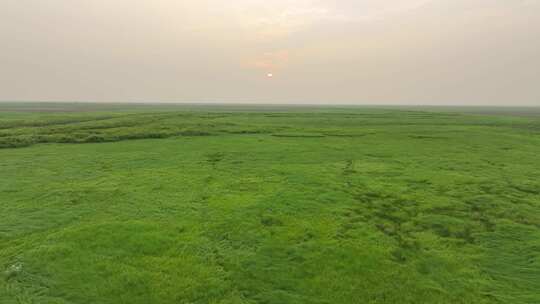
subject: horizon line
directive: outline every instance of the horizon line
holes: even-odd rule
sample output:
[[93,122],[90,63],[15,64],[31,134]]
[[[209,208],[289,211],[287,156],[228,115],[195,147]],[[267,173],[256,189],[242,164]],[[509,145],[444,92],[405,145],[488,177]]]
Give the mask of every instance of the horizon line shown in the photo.
[[392,104],[394,103],[382,104],[358,103],[357,104],[349,103],[279,103],[235,102],[226,102],[214,101],[210,102],[204,101],[191,102],[173,101],[169,102],[165,101],[87,101],[75,100],[77,101],[55,100],[0,100],[0,103],[35,103],[52,104],[56,103],[65,104],[103,104],[126,105],[178,105],[207,106],[211,105],[228,106],[292,106],[296,107],[309,106],[334,107],[418,107],[485,107],[508,108],[514,108],[518,107],[525,108],[539,108],[540,104],[536,105],[519,104],[515,105],[497,105],[475,104],[417,104],[413,103],[407,104]]

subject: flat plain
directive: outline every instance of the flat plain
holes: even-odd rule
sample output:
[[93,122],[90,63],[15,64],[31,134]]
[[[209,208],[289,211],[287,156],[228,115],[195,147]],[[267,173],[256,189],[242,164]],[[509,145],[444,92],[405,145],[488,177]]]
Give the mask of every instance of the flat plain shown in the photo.
[[130,303],[278,303],[540,303],[540,111],[536,108],[314,107],[246,106],[47,104],[0,103],[0,303],[15,303]]

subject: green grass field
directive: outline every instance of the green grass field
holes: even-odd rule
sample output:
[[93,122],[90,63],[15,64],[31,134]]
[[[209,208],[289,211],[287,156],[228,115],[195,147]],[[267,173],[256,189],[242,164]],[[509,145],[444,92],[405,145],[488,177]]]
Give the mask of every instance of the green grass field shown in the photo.
[[103,304],[130,303],[275,303],[540,303],[540,111],[536,109],[487,109],[407,108],[236,106],[148,106],[73,104],[26,104],[0,103],[0,303],[98,303]]

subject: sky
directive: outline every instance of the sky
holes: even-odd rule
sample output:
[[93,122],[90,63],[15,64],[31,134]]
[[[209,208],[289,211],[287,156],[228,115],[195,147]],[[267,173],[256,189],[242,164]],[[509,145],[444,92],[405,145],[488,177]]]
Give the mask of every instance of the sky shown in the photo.
[[213,0],[0,0],[0,100],[11,101],[183,102],[238,103],[346,104],[501,105],[521,105],[540,106],[540,0]]

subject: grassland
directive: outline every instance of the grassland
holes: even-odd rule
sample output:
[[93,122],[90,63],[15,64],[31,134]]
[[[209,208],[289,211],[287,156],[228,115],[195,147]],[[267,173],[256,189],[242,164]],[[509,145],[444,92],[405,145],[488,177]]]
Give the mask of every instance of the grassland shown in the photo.
[[130,303],[494,303],[540,303],[540,116],[529,110],[478,111],[412,108],[337,108],[217,106],[145,106],[69,104],[0,104],[0,303]]

